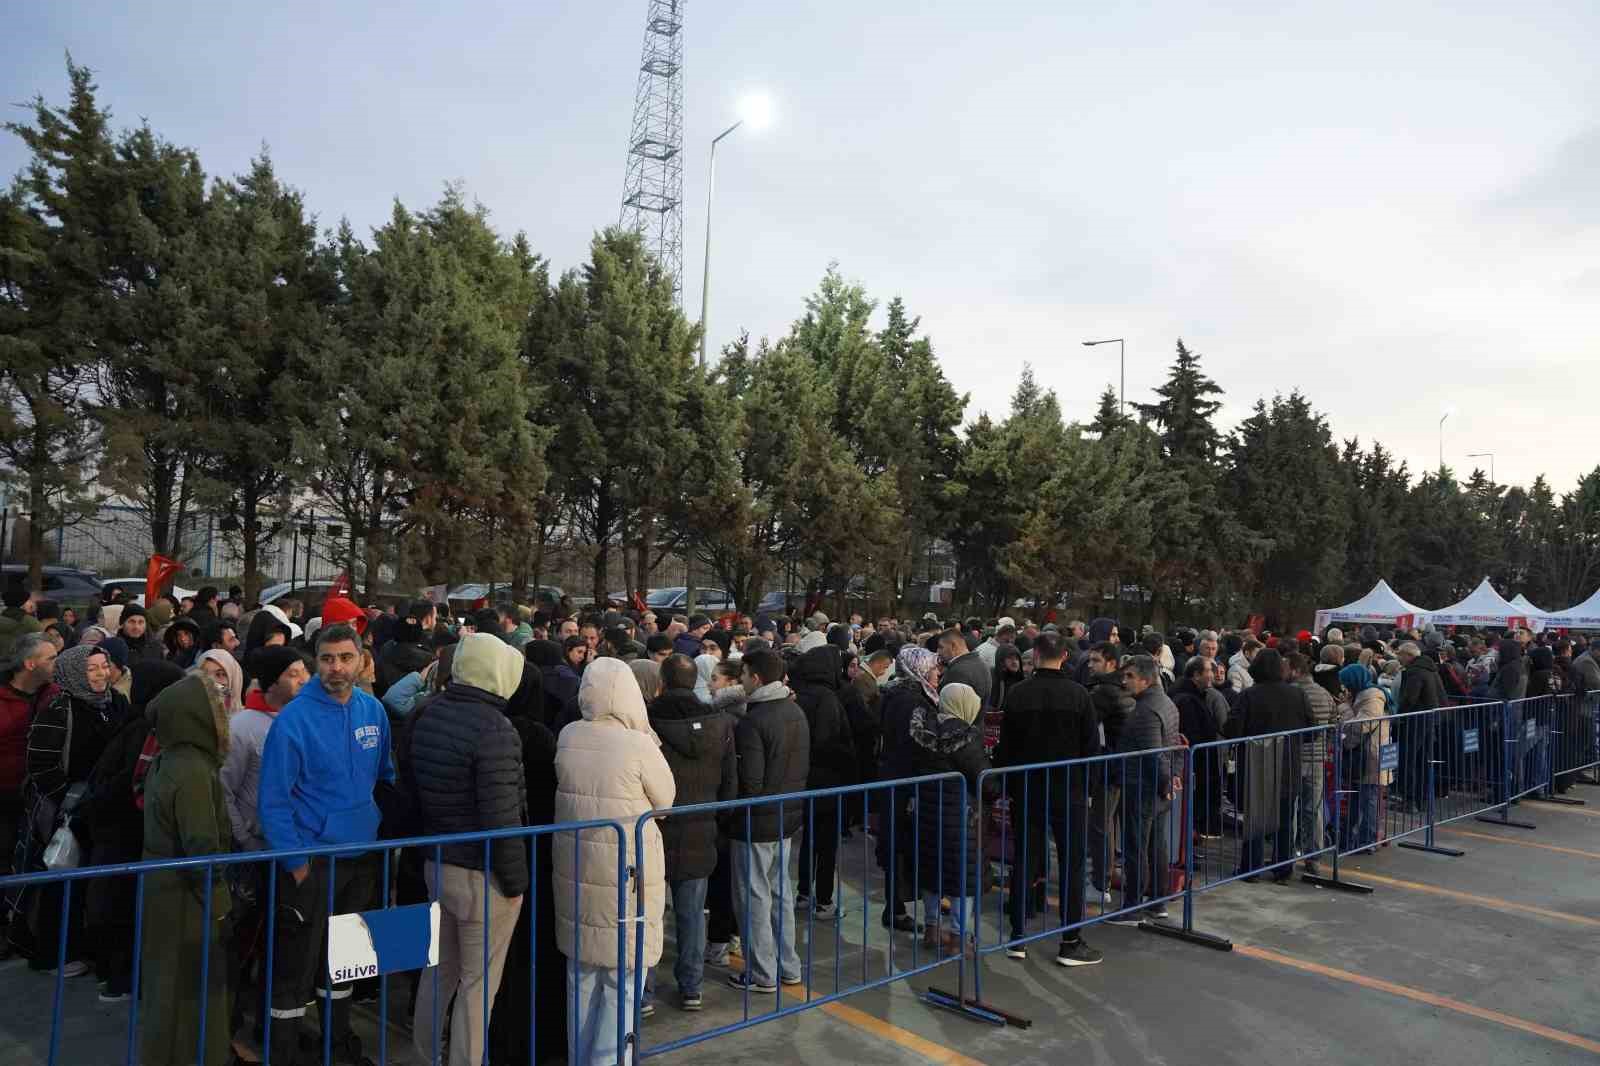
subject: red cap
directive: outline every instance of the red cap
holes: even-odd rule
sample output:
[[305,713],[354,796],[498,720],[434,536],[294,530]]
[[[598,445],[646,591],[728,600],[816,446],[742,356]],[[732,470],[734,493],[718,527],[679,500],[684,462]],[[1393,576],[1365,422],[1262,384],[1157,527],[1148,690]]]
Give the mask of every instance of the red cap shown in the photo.
[[1312,635],[1308,630],[1302,629],[1297,634],[1297,640],[1302,644],[1311,642]]
[[349,624],[354,626],[358,633],[364,635],[368,622],[365,612],[355,602],[344,596],[329,596],[324,603],[322,613],[322,625]]

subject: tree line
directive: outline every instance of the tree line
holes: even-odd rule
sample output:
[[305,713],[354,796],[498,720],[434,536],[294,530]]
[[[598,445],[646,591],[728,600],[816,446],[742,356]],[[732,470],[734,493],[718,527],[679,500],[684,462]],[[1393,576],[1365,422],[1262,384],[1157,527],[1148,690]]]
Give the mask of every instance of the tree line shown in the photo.
[[943,374],[930,339],[898,297],[883,308],[831,266],[786,334],[774,340],[739,337],[704,371],[697,364],[698,329],[675,304],[672,281],[631,232],[601,230],[582,265],[556,275],[521,233],[508,238],[455,186],[425,209],[395,204],[386,222],[362,236],[346,221],[327,230],[263,152],[241,176],[209,178],[195,152],[167,141],[147,124],[115,131],[88,70],[69,61],[66,105],[35,98],[26,120],[5,127],[27,147],[30,161],[0,197],[0,470],[29,513],[27,555],[35,569],[45,560],[44,531],[85,516],[112,493],[141,512],[155,553],[178,555],[189,515],[209,509],[238,531],[247,596],[258,589],[265,545],[307,499],[342,519],[349,569],[370,587],[383,565],[420,584],[506,574],[518,593],[538,583],[549,548],[577,543],[591,549],[593,595],[640,586],[670,552],[751,607],[786,569],[818,591],[859,587],[885,608],[931,580],[935,556],[954,560],[957,603],[998,611],[1017,598],[1090,607],[1109,601],[1144,620],[1237,620],[1252,610],[1287,620],[1364,592],[1380,574],[1425,607],[1451,603],[1486,574],[1551,609],[1573,604],[1600,580],[1600,467],[1560,496],[1541,476],[1526,490],[1443,469],[1414,475],[1379,444],[1340,439],[1303,393],[1265,398],[1229,433],[1215,427],[1222,392],[1181,340],[1166,383],[1124,418],[1109,387],[1089,422],[1067,421],[1058,398],[1024,371],[1005,416],[976,415]]

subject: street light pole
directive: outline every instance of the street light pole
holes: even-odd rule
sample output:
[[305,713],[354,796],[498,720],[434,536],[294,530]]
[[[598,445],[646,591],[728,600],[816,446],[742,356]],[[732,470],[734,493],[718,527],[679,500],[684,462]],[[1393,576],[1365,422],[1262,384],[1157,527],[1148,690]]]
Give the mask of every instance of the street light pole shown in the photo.
[[1091,347],[1102,344],[1117,343],[1119,347],[1119,417],[1125,417],[1125,347],[1123,338],[1115,338],[1103,340],[1082,342],[1083,346]]
[[708,314],[712,221],[712,212],[714,196],[716,150],[719,142],[732,133],[744,123],[742,117],[711,141],[708,181],[705,249],[703,267],[701,327],[702,335],[700,346],[700,368],[705,369],[708,340]]
[[1494,465],[1494,453],[1469,453],[1467,457],[1472,458],[1488,458],[1490,467],[1491,485],[1497,484]]
[[1439,467],[1441,474],[1444,469],[1443,452],[1443,430],[1444,422],[1450,417],[1451,411],[1446,411],[1441,417],[1439,421]]

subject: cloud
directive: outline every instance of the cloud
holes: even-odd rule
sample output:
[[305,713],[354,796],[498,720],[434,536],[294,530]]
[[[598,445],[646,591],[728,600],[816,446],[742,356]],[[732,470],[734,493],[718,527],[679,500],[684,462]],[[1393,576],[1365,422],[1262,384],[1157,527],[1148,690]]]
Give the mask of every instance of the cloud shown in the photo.
[[1542,221],[1562,229],[1577,230],[1600,224],[1600,127],[1595,126],[1569,139],[1553,152],[1547,162],[1504,194],[1493,198],[1488,205],[1491,214]]

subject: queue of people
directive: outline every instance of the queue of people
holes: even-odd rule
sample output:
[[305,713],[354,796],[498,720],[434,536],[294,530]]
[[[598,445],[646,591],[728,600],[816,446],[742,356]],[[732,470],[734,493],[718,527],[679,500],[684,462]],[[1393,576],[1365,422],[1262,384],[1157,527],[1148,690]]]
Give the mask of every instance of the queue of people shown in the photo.
[[[1441,706],[1447,698],[1600,691],[1600,648],[1526,632],[1453,644],[1438,633],[1276,636],[1211,630],[1125,636],[1114,620],[1039,626],[1010,619],[712,618],[615,611],[557,616],[487,607],[453,623],[425,600],[385,613],[334,595],[310,621],[275,606],[246,611],[208,589],[181,615],[123,604],[108,632],[106,609],[70,646],[37,625],[15,631],[0,701],[0,812],[14,871],[39,871],[60,829],[82,843],[83,864],[274,850],[286,859],[149,875],[143,901],[142,983],[195,990],[206,959],[207,994],[145,997],[144,1062],[193,1062],[204,1024],[204,1062],[318,1062],[326,1039],[339,1062],[371,1061],[349,1017],[360,983],[326,981],[328,916],[427,900],[440,904],[437,972],[399,985],[417,1052],[454,1064],[540,1061],[613,1062],[634,1021],[666,1002],[691,1013],[705,1008],[718,969],[724,996],[763,997],[807,982],[801,936],[847,914],[838,861],[840,840],[870,833],[885,880],[882,928],[949,956],[973,949],[978,889],[997,861],[1006,875],[1007,956],[1025,960],[1033,941],[1056,931],[1055,962],[1075,968],[1104,960],[1083,934],[1091,901],[1115,923],[1164,919],[1173,887],[1174,814],[1184,786],[1180,744],[1262,737],[1235,766],[1198,759],[1188,785],[1199,839],[1239,832],[1239,872],[1253,881],[1271,843],[1276,880],[1302,858],[1311,873],[1329,837],[1324,769],[1338,750],[1353,800],[1341,848],[1375,843],[1381,789],[1421,804],[1421,756],[1384,768],[1393,715]],[[107,1003],[131,996],[137,900],[125,879],[106,878],[107,889],[73,894],[62,976],[96,975]],[[7,949],[54,973],[62,933],[59,885],[7,896]],[[579,823],[605,824],[400,851],[384,864],[382,840]],[[976,820],[1007,810],[1009,845],[987,852]],[[330,862],[321,847],[373,844]],[[910,778],[918,785],[868,791],[860,787]],[[670,905],[674,954],[664,969]],[[779,797],[831,789],[810,802]]]

